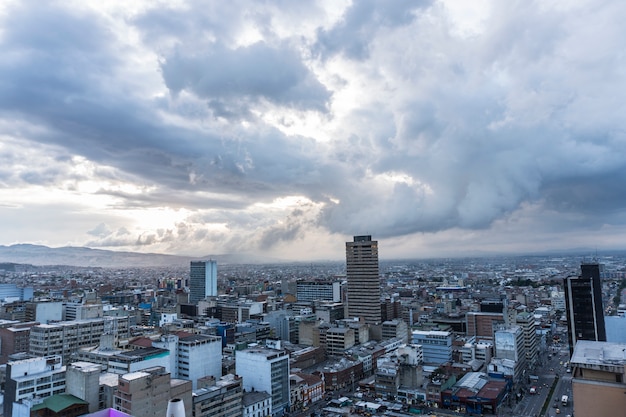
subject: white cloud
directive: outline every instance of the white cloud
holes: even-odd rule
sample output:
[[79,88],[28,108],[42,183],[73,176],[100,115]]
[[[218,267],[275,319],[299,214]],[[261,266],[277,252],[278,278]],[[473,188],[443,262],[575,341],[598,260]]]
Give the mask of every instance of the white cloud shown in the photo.
[[617,245],[623,236],[626,168],[622,91],[626,89],[626,63],[622,51],[626,6],[617,1],[598,2],[436,1],[284,2],[202,2],[189,0],[174,3],[142,2],[52,2],[41,5],[13,1],[0,6],[2,59],[0,66],[0,214],[8,225],[0,243],[33,242],[59,245],[68,243],[156,252],[201,254],[240,251],[266,253],[276,258],[342,258],[344,241],[351,235],[367,233],[386,242],[385,256],[463,252],[465,247],[480,250],[517,250],[587,245]]

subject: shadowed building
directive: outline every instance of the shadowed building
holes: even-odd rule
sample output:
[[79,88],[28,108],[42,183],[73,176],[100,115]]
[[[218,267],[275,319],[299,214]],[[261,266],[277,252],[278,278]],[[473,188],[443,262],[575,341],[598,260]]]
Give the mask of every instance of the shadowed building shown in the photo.
[[348,317],[351,318],[359,317],[369,324],[380,324],[382,320],[381,309],[381,296],[379,270],[378,255],[378,241],[372,241],[371,236],[368,235],[364,236],[354,236],[353,242],[346,242],[346,261]]
[[603,310],[601,280],[600,281],[601,266],[597,263],[583,263],[581,266],[581,275],[578,277],[568,277],[564,279],[564,284],[568,330],[568,338],[570,349],[570,354],[572,354],[577,340],[606,341],[606,334]]

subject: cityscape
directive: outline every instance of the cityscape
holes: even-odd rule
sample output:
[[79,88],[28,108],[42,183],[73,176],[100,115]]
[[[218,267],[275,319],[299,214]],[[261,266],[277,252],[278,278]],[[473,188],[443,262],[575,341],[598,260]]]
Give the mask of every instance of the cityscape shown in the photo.
[[1,0],[0,9],[0,417],[626,417],[626,55],[626,2],[618,0],[319,0],[297,1],[273,0]]
[[379,242],[369,235],[357,235],[345,243],[345,262],[258,264],[220,264],[212,259],[190,261],[187,266],[118,268],[38,265],[5,262],[0,265],[0,353],[4,416],[155,416],[200,417],[225,416],[241,417],[456,416],[610,416],[624,404],[626,359],[626,255],[581,254],[411,260],[379,260]]

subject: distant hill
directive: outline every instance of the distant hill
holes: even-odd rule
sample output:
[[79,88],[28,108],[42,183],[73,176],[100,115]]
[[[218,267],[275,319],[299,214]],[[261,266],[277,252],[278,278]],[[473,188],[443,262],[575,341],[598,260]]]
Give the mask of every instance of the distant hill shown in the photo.
[[53,248],[41,245],[22,244],[7,246],[0,245],[0,263],[12,263],[38,265],[62,265],[82,267],[150,267],[181,266],[188,265],[190,261],[212,259],[221,264],[263,263],[259,257],[240,255],[209,255],[202,257],[193,257],[150,253],[122,252],[81,247],[65,247]]

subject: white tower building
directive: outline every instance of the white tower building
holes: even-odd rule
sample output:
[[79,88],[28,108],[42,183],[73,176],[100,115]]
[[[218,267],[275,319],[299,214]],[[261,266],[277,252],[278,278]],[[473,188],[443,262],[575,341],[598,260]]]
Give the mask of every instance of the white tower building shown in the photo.
[[271,395],[272,404],[272,413],[273,417],[280,416],[289,409],[290,402],[289,367],[289,356],[287,352],[283,350],[260,347],[256,347],[236,352],[236,374],[242,377],[244,389],[248,391],[264,391]]

